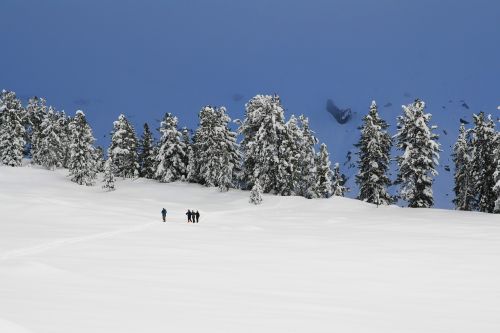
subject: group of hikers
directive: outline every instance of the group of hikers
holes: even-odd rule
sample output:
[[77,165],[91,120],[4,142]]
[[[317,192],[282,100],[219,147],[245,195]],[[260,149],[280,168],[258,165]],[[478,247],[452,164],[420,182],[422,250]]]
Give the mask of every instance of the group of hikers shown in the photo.
[[186,213],[188,219],[188,223],[192,222],[193,223],[198,223],[199,221],[200,214],[197,210],[196,212],[193,210],[188,210]]
[[[188,208],[188,211],[186,213],[188,221],[186,222],[191,223],[197,223],[199,222],[200,214],[198,211],[190,210]],[[163,222],[166,222],[166,219],[167,211],[164,207],[161,212],[163,220]]]

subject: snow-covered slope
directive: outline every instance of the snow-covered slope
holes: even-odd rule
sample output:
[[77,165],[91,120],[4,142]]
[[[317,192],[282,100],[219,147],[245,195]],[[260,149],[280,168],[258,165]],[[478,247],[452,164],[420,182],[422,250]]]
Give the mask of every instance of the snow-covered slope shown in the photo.
[[[248,205],[248,192],[232,191],[228,193],[185,183],[164,184],[143,180],[118,180],[116,192],[104,193],[99,187],[82,187],[69,182],[63,170],[52,172],[28,167],[18,168],[0,167],[0,332],[121,332],[479,332],[498,332],[500,328],[500,287],[498,282],[500,253],[500,223],[498,216],[440,210],[413,210],[394,207],[376,207],[349,199],[338,198],[319,200],[265,196],[262,206]],[[200,224],[186,224],[184,213],[187,209],[198,209],[201,214]],[[168,209],[168,223],[162,223],[160,213],[162,206]]]

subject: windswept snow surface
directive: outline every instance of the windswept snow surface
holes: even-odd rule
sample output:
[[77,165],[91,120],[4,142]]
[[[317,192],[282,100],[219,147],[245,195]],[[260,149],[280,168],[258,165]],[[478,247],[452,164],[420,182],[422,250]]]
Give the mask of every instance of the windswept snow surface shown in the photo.
[[[376,207],[353,200],[340,198],[317,200],[289,197],[264,196],[263,205],[248,205],[248,192],[233,191],[221,193],[214,189],[184,183],[162,184],[145,180],[118,180],[116,192],[103,192],[99,186],[85,187],[70,183],[64,170],[53,172],[28,167],[18,168],[0,167],[0,332],[65,332],[320,332],[496,332],[500,332],[500,217],[493,215],[437,210],[402,209],[395,207]],[[201,214],[200,224],[186,224],[184,211],[197,208]],[[162,206],[168,210],[167,223],[160,222]]]

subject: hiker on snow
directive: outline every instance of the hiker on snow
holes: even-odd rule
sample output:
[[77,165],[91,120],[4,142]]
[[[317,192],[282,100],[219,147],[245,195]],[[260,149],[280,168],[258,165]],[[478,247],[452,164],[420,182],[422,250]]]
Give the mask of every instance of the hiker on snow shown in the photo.
[[194,215],[196,219],[196,223],[200,222],[199,221],[200,214],[197,210],[196,213]]
[[188,223],[191,222],[192,222],[192,216],[193,214],[189,209],[186,214],[188,218]]
[[163,220],[163,222],[166,222],[166,217],[167,211],[164,207],[161,212]]

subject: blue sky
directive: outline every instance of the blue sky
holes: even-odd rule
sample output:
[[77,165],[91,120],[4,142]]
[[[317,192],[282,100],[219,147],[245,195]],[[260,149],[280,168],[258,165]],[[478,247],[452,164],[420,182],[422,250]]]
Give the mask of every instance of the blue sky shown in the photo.
[[109,132],[113,121],[121,113],[128,115],[140,132],[143,121],[154,122],[167,111],[178,115],[181,125],[196,127],[198,110],[205,104],[226,105],[232,118],[242,117],[246,100],[259,93],[279,93],[289,114],[307,114],[321,141],[328,142],[333,159],[342,160],[347,149],[342,134],[346,130],[334,122],[325,110],[326,99],[331,98],[340,106],[350,107],[359,114],[366,113],[372,98],[383,104],[391,102],[395,108],[381,110],[392,124],[402,104],[411,102],[415,96],[427,101],[438,125],[458,128],[454,111],[440,107],[450,100],[466,99],[472,113],[480,110],[495,113],[500,100],[500,2],[491,0],[419,0],[310,0],[306,1],[262,0],[243,1],[233,0],[143,0],[139,1],[81,0],[2,0],[0,11],[0,29],[2,35],[0,87],[16,91],[22,97],[33,95],[45,96],[50,104],[71,114],[78,109],[84,110],[93,126],[99,144],[108,144],[103,136]]

